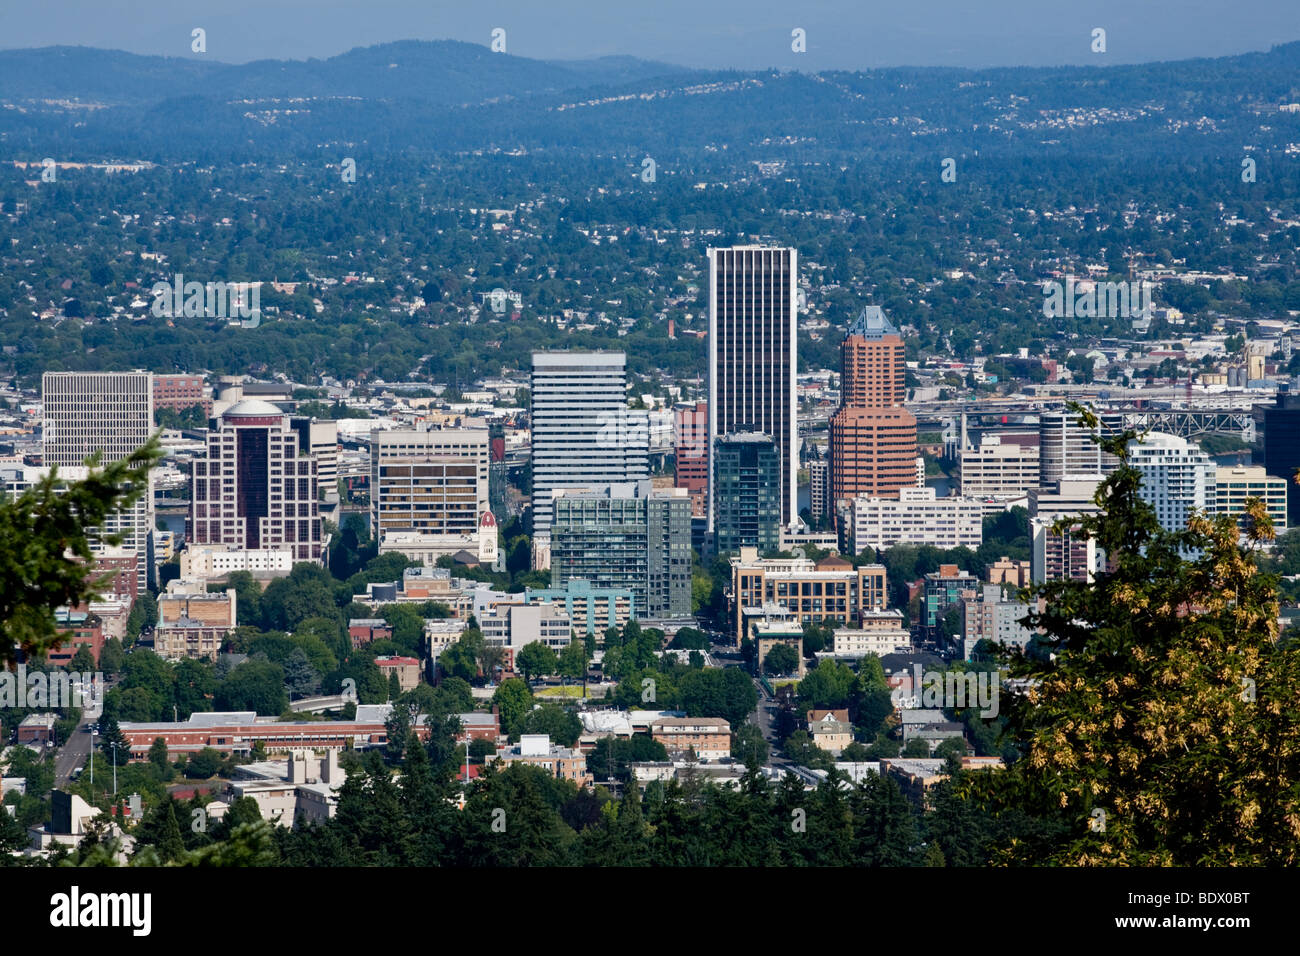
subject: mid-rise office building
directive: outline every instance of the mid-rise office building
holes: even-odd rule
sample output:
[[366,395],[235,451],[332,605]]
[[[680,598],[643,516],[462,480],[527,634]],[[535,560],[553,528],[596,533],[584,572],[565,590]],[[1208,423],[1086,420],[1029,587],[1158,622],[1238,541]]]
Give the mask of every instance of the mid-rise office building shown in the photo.
[[574,629],[587,634],[604,634],[611,626],[621,630],[628,621],[638,617],[634,591],[629,588],[595,588],[590,581],[571,577],[562,588],[525,588],[526,603],[550,603],[563,607],[570,618]]
[[948,549],[958,547],[978,548],[982,543],[982,524],[984,507],[979,499],[953,496],[938,498],[934,488],[901,488],[898,500],[887,498],[861,497],[854,500],[851,515],[851,537],[854,554],[860,554],[865,548],[886,549],[901,543],[933,546]]
[[193,462],[192,499],[187,524],[187,540],[196,546],[223,545],[235,551],[290,551],[294,561],[321,561],[326,543],[319,514],[316,459],[300,452],[298,435],[289,425],[289,416],[276,406],[257,399],[245,399],[227,408],[219,420],[219,427],[208,434],[206,458]]
[[[56,466],[65,479],[75,480],[84,461],[95,452],[101,453],[101,465],[121,461],[146,443],[154,430],[153,375],[147,371],[126,372],[46,372],[42,378],[43,427],[42,432],[43,466]],[[153,473],[143,494],[132,506],[107,518],[101,530],[106,534],[121,535],[120,546],[134,552],[139,560],[137,573],[138,591],[145,591],[154,572],[153,535],[154,526]],[[113,545],[92,543],[94,553]]]
[[1232,466],[1216,468],[1214,504],[1213,514],[1230,515],[1236,518],[1244,531],[1246,502],[1255,497],[1263,502],[1273,523],[1273,529],[1276,534],[1281,534],[1288,528],[1287,513],[1288,483],[1284,478],[1269,475],[1263,466]]
[[770,435],[754,432],[737,432],[720,436],[715,442],[713,457],[714,474],[713,485],[715,555],[734,553],[745,547],[755,547],[762,553],[779,550],[781,541],[782,503],[780,496],[782,463],[779,450]]
[[[740,431],[764,433],[772,438],[779,463],[778,499],[781,507],[780,523],[788,528],[798,520],[797,493],[798,443],[797,418],[797,252],[794,248],[738,247],[708,249],[710,282],[708,348],[709,402],[709,455],[717,455],[717,438]],[[717,488],[710,486],[708,516],[711,523],[717,521]],[[709,464],[710,482],[717,481],[717,464]]]
[[1016,441],[1017,436],[984,435],[978,447],[962,450],[960,460],[960,492],[962,496],[997,500],[1023,498],[1032,489],[1040,486],[1040,457],[1036,434],[1031,443]]
[[1140,496],[1152,506],[1162,527],[1175,532],[1183,530],[1194,511],[1213,512],[1215,505],[1215,487],[1216,473],[1213,461],[1195,443],[1174,435],[1151,433],[1129,443],[1130,464],[1142,474]]
[[927,629],[929,640],[934,641],[941,621],[949,607],[957,604],[963,591],[975,591],[980,585],[979,579],[955,565],[941,565],[937,571],[924,575],[924,590],[922,610],[922,625]]
[[593,588],[630,590],[641,620],[681,619],[691,615],[691,520],[689,496],[682,489],[654,489],[648,479],[637,482],[613,484],[590,490],[557,489],[551,532],[551,571],[553,588],[560,588],[576,578],[589,582]]
[[532,353],[531,415],[534,569],[551,567],[551,527],[555,492],[568,488],[587,488],[648,478],[649,423],[646,414],[627,408],[626,354],[619,352],[537,352]]
[[424,430],[401,429],[378,433],[371,440],[372,533],[378,541],[380,553],[398,552],[432,566],[440,556],[465,552],[481,563],[491,563],[496,558],[496,522],[489,509],[489,432],[485,429],[446,429]]
[[735,639],[738,645],[753,620],[770,617],[773,608],[791,617],[797,628],[808,622],[847,626],[862,622],[866,612],[885,609],[887,603],[886,574],[884,566],[875,564],[856,567],[839,555],[831,555],[817,562],[804,558],[761,558],[755,548],[742,548],[739,554],[730,559],[732,576],[730,597],[732,604]]
[[[1290,384],[1284,383],[1279,386],[1274,405],[1256,406],[1253,411],[1255,436],[1252,452],[1252,463],[1262,466],[1268,474],[1290,480],[1300,466],[1300,395],[1292,391]],[[1300,487],[1287,485],[1287,526],[1300,526]]]

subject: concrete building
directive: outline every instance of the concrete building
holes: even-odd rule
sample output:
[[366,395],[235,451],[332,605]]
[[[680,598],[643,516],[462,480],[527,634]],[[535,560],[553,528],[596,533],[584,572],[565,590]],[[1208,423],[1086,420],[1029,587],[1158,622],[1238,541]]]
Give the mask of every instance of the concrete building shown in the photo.
[[937,497],[934,488],[901,488],[896,499],[869,497],[854,499],[851,514],[851,539],[854,552],[860,554],[865,548],[886,549],[900,543],[925,544],[947,549],[958,547],[978,548],[982,543],[982,524],[984,509],[979,499],[959,497]]
[[1173,435],[1152,433],[1129,443],[1130,464],[1142,474],[1140,496],[1154,508],[1161,527],[1171,531],[1182,531],[1193,512],[1212,512],[1215,507],[1215,486],[1216,476],[1214,463],[1195,443]]
[[193,546],[188,544],[179,554],[181,576],[187,580],[206,581],[223,578],[235,571],[247,571],[256,578],[265,579],[288,576],[294,562],[294,552],[289,547],[257,550],[228,548],[224,545]]
[[778,447],[770,436],[762,433],[740,431],[718,437],[713,451],[714,553],[720,555],[734,553],[745,547],[755,547],[762,553],[779,550],[782,524],[781,475],[782,464]]
[[961,653],[964,660],[971,660],[976,645],[982,640],[1013,646],[1023,650],[1034,636],[1033,632],[1019,622],[1032,610],[1029,606],[1004,594],[1001,585],[984,585],[974,591],[964,592],[960,600],[963,624]]
[[1288,483],[1284,478],[1269,475],[1263,466],[1216,467],[1213,514],[1223,514],[1235,517],[1244,530],[1246,521],[1244,516],[1247,499],[1257,498],[1263,501],[1272,520],[1275,533],[1282,534],[1288,527],[1287,517]]
[[380,553],[398,552],[433,567],[439,557],[467,550],[484,564],[496,561],[497,541],[496,522],[489,509],[489,430],[449,428],[426,430],[399,429],[377,433],[371,439],[371,483],[372,535],[378,540]]
[[[798,253],[794,248],[737,247],[709,249],[709,328],[707,337],[709,390],[709,454],[717,455],[717,438],[742,430],[768,434],[773,440],[779,464],[778,496],[782,526],[790,527],[798,520],[797,479],[799,445],[797,427],[797,385]],[[717,490],[711,484],[709,494],[709,532],[715,531]],[[708,473],[711,483],[717,481],[717,466],[711,461]]]
[[517,651],[530,643],[540,642],[558,652],[570,643],[572,635],[572,624],[565,608],[552,604],[503,604],[496,605],[493,611],[479,620],[485,644]]
[[818,658],[825,656],[840,659],[860,659],[868,655],[873,655],[878,657],[910,649],[912,641],[910,633],[904,625],[903,613],[899,610],[876,610],[863,613],[860,628],[835,628],[830,646],[817,654]]
[[227,408],[220,418],[218,429],[208,435],[206,459],[193,461],[192,500],[187,523],[187,540],[197,546],[223,545],[235,551],[290,551],[294,561],[320,562],[326,546],[317,497],[317,462],[299,449],[298,436],[288,425],[288,416],[274,405],[255,399],[245,399]]
[[[125,459],[147,442],[154,430],[153,375],[145,371],[128,372],[46,372],[42,377],[42,466],[57,466],[61,476],[70,481],[85,478],[84,462],[92,453],[101,452],[101,466]],[[137,590],[143,593],[153,576],[155,559],[153,553],[154,509],[153,476],[151,471],[144,495],[126,510],[108,516],[103,527],[104,532],[123,536],[119,546],[92,543],[93,553],[108,547],[122,547],[138,555]]]
[[1099,570],[1102,556],[1097,547],[1095,538],[1082,536],[1078,524],[1071,524],[1063,531],[1054,530],[1058,521],[1073,517],[1072,515],[1046,514],[1030,517],[1031,542],[1031,574],[1033,584],[1070,580],[1085,583],[1091,582]]
[[1040,461],[1036,435],[1033,444],[1021,443],[1011,440],[1014,436],[985,435],[977,448],[963,450],[960,459],[960,493],[962,497],[999,500],[1024,498],[1031,489],[1040,487]]
[[626,355],[621,352],[536,352],[532,353],[531,398],[534,569],[544,570],[551,567],[550,533],[555,493],[561,489],[582,488],[641,480],[648,477],[649,422],[645,414],[628,409]]
[[887,598],[885,567],[877,564],[854,567],[844,559],[833,555],[816,562],[805,558],[779,559],[759,559],[757,549],[745,548],[730,560],[732,574],[730,598],[734,615],[736,645],[746,633],[746,614],[751,611],[760,612],[769,604],[793,614],[800,626],[805,622],[838,624],[843,627],[860,620],[865,611],[884,609]]
[[295,415],[290,421],[291,427],[299,434],[299,448],[304,449],[316,460],[318,489],[324,502],[334,502],[338,500],[339,455],[338,424],[337,420],[321,420]]
[[1095,539],[1087,539],[1076,533],[1079,526],[1071,524],[1063,534],[1054,530],[1055,524],[1064,519],[1096,514],[1100,509],[1093,499],[1103,475],[1096,474],[1060,478],[1050,486],[1031,491],[1028,497],[1031,541],[1031,577],[1034,584],[1060,580],[1091,581],[1105,556],[1097,549]]
[[821,523],[823,519],[834,517],[835,510],[832,506],[830,482],[830,464],[828,459],[809,460],[806,465],[809,477],[810,516],[814,525]]
[[620,589],[632,592],[636,612],[643,621],[685,618],[691,614],[691,520],[689,496],[681,489],[654,489],[648,480],[632,483],[614,484],[591,490],[557,489],[553,501],[553,520],[551,530],[551,588],[560,588],[576,578],[602,589]]

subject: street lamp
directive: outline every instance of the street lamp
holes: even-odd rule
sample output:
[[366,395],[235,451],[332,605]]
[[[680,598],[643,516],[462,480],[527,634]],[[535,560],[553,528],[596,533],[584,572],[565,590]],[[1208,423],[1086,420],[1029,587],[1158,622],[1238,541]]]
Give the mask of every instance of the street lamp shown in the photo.
[[116,752],[119,746],[118,741],[111,741],[110,746],[112,750],[113,760],[113,791],[114,799],[116,800],[118,788],[117,785],[116,762]]
[[94,765],[95,741],[97,726],[92,726],[90,733],[92,744],[90,749],[89,758],[91,773],[91,777],[92,795],[94,787]]

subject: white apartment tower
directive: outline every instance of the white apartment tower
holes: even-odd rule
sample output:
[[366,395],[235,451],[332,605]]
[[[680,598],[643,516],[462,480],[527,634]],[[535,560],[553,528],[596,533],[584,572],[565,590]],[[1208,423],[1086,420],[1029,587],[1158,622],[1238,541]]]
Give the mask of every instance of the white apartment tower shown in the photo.
[[743,431],[761,432],[773,438],[780,459],[782,526],[793,530],[798,523],[797,476],[799,446],[797,428],[797,250],[790,248],[739,246],[708,250],[710,283],[708,349],[709,403],[709,468],[708,531],[714,531],[714,450],[717,437]]
[[[145,371],[127,372],[46,372],[42,379],[43,425],[43,465],[57,466],[71,477],[88,456],[97,451],[102,452],[102,465],[122,460],[147,442],[154,429],[153,374]],[[106,519],[104,532],[122,535],[121,547],[136,553],[138,560],[138,590],[145,591],[153,561],[154,500],[151,475],[147,492],[128,510]]]
[[649,432],[647,415],[627,408],[626,354],[619,352],[536,351],[532,355],[531,398],[531,424],[534,546],[533,567],[540,570],[550,568],[550,530],[553,512],[553,491],[562,488],[587,488],[648,478]]
[[1129,443],[1130,464],[1142,474],[1141,497],[1151,504],[1162,527],[1172,532],[1183,531],[1193,511],[1211,512],[1215,510],[1216,467],[1212,459],[1193,442],[1173,435],[1158,433],[1151,433]]

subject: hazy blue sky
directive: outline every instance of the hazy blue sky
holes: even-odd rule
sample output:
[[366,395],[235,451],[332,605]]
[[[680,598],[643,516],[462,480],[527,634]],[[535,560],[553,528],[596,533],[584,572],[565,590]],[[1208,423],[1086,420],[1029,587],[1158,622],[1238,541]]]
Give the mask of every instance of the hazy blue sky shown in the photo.
[[[708,68],[850,69],[890,65],[1023,65],[1120,63],[1239,53],[1300,39],[1300,0],[949,0],[801,0],[785,3],[738,0],[361,0],[54,0],[36,3],[6,0],[0,7],[0,48],[82,45],[152,54],[190,56],[190,29],[202,26],[207,32],[207,57],[232,63],[265,58],[328,57],[351,48],[402,39],[458,39],[487,45],[492,27],[506,28],[509,53],[535,58],[566,59],[622,54]],[[1107,53],[1100,57],[1089,50],[1093,27],[1107,29]],[[797,26],[807,31],[807,53],[791,52],[791,30]]]

